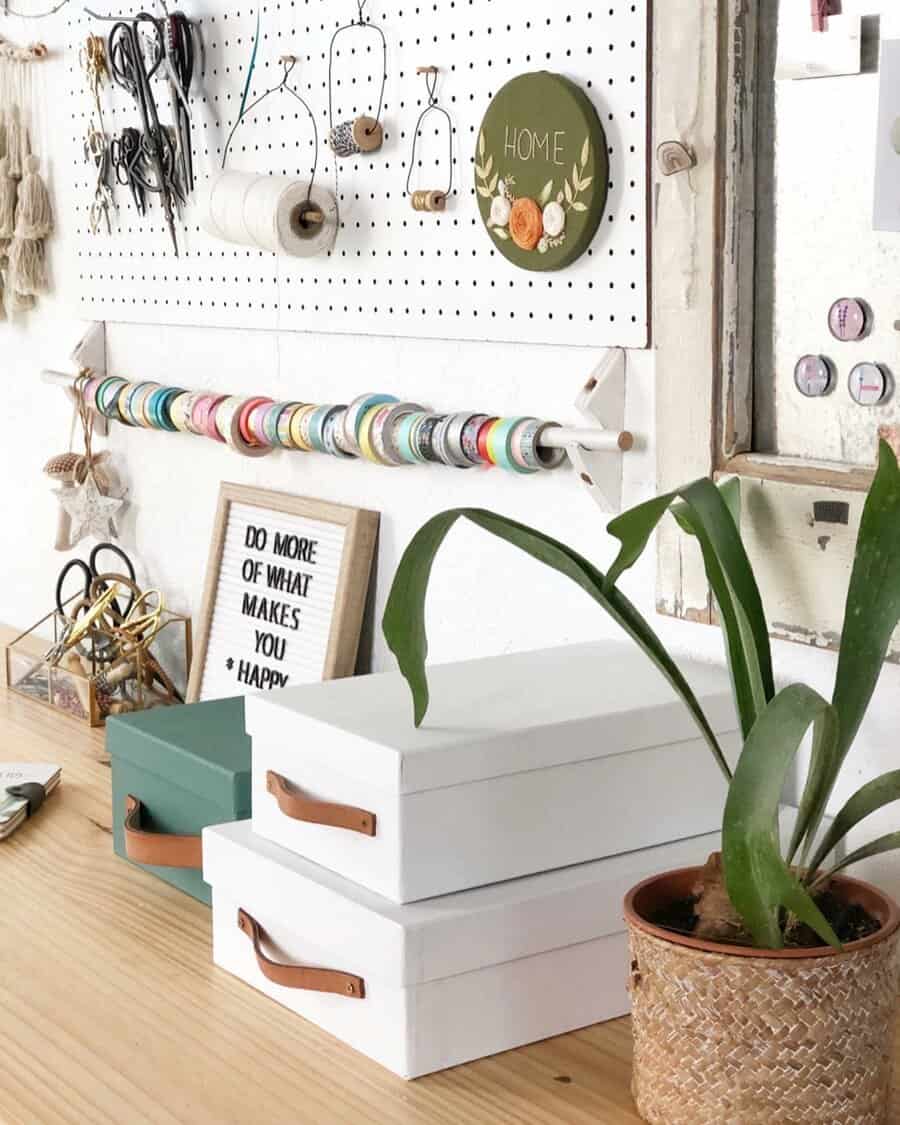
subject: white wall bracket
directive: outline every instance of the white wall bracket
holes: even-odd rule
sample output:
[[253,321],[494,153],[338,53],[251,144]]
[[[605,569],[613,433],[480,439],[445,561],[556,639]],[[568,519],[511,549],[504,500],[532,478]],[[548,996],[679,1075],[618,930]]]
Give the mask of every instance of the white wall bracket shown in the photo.
[[[576,407],[597,434],[598,423],[601,431],[615,436],[617,449],[622,453],[628,452],[634,445],[633,435],[624,429],[625,399],[626,353],[622,348],[609,350],[586,382],[576,400]],[[567,451],[576,471],[592,498],[604,512],[619,512],[622,500],[623,458],[593,449],[579,443],[567,445]]]
[[[90,369],[96,377],[106,377],[106,322],[99,321],[92,323],[71,354],[71,359],[79,371]],[[99,436],[106,436],[108,432],[108,421],[104,416],[96,414],[94,420],[94,432]],[[76,400],[73,387],[68,387],[67,392],[74,405]]]

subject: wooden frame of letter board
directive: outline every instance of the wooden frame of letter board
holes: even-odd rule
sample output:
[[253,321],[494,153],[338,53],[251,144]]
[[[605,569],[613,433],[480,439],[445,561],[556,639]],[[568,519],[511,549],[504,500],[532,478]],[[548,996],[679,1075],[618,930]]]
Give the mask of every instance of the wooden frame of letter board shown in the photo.
[[344,678],[354,675],[380,517],[379,513],[224,481],[220,487],[218,505],[210,548],[205,586],[196,633],[195,653],[188,686],[187,703],[199,702],[203,681],[210,630],[217,597],[221,564],[230,506],[234,503],[340,525],[345,528],[345,539],[323,676],[325,680]]

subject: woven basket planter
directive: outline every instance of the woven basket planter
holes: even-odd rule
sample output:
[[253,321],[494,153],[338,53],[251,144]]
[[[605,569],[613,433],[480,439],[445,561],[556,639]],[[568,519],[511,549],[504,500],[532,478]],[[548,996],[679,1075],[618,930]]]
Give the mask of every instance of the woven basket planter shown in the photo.
[[872,886],[849,879],[835,879],[834,892],[861,905],[882,923],[881,930],[867,939],[847,945],[842,953],[825,950],[762,951],[718,945],[670,933],[646,922],[661,905],[690,896],[700,869],[686,869],[643,882],[626,899],[626,916],[631,937],[634,1058],[632,1090],[640,1115],[653,1125],[888,1125],[895,1021],[897,1007],[900,910]]

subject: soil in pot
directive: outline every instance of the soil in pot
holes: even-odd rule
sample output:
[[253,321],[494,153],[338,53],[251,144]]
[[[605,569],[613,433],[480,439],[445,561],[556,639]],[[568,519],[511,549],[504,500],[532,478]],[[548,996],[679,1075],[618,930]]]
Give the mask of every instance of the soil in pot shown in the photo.
[[[711,858],[704,870],[702,886],[698,886],[694,894],[671,901],[646,920],[673,933],[687,936],[712,937],[727,944],[742,945],[752,944],[748,935],[741,933],[739,922],[727,899],[721,877],[721,858],[717,855]],[[843,945],[858,941],[878,932],[882,925],[860,903],[846,902],[827,888],[813,898]],[[786,948],[822,948],[823,944],[818,935],[806,925],[797,925],[785,933]],[[722,913],[721,926],[714,920],[710,934],[708,920],[718,912]]]

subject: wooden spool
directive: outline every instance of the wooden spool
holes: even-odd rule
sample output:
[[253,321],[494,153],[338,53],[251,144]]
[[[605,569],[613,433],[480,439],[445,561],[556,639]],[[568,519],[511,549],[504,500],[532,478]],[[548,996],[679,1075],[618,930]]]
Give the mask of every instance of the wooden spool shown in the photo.
[[361,116],[354,120],[352,130],[354,142],[362,153],[369,153],[377,151],[382,147],[384,139],[383,128],[377,120],[368,116]]
[[420,212],[442,212],[446,210],[447,196],[446,192],[436,190],[428,191],[414,191],[410,197],[413,210]]

